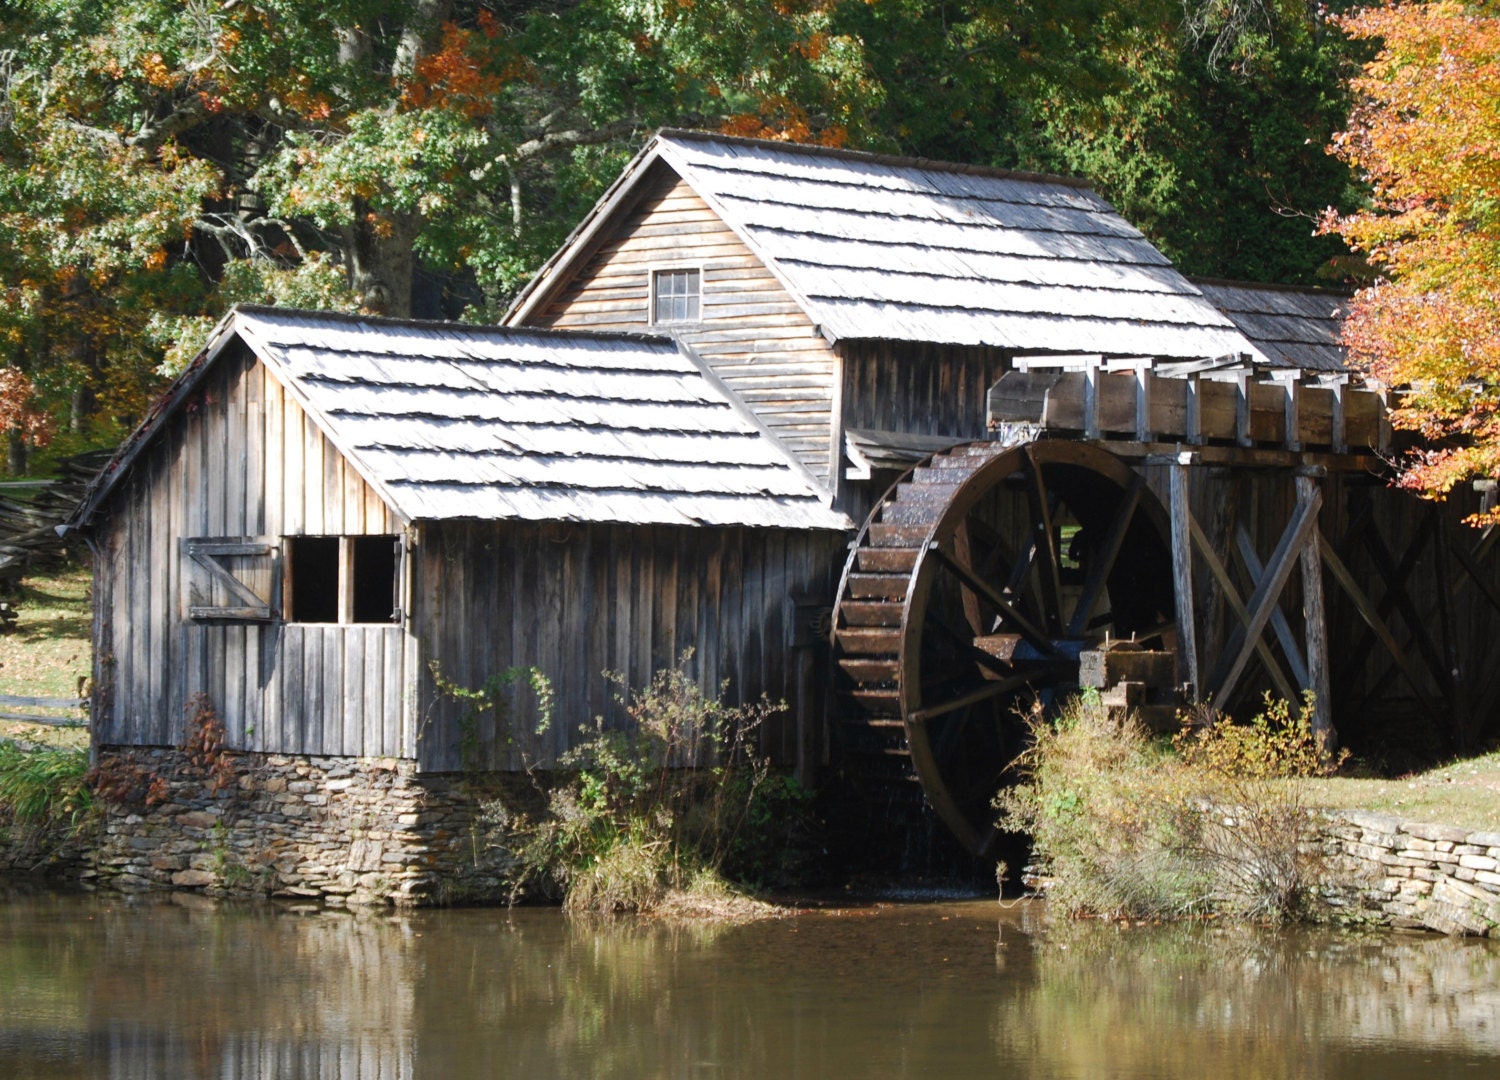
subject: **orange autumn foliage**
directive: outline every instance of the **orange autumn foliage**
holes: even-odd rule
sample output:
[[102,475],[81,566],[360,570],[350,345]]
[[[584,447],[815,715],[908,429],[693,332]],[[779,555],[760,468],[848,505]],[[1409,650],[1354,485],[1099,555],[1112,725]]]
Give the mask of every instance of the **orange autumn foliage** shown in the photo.
[[490,12],[480,11],[475,32],[450,23],[443,25],[440,48],[420,59],[408,84],[402,91],[402,104],[407,109],[452,108],[473,120],[491,115],[502,86],[524,74],[524,66],[517,58],[504,55],[501,49],[502,27]]
[[1446,3],[1375,6],[1337,21],[1355,39],[1381,42],[1380,50],[1352,85],[1359,98],[1346,131],[1336,136],[1332,151],[1365,177],[1372,191],[1369,208],[1348,215],[1326,214],[1321,229],[1337,233],[1368,259],[1380,278],[1355,296],[1343,336],[1353,358],[1378,379],[1404,391],[1393,422],[1424,435],[1429,447],[1403,462],[1402,486],[1438,498],[1474,476],[1500,477],[1500,185],[1500,5]]

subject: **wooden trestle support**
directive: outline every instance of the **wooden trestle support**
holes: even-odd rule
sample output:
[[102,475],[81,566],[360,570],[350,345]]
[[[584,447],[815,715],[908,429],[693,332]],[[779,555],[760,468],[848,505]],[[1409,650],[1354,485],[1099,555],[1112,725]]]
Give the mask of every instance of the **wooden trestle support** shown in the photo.
[[[1188,427],[1198,385],[1139,371],[1127,373],[1137,408],[1106,428],[1088,414],[1115,391],[1104,374],[1093,391],[1055,376],[1039,395],[1036,372],[1012,372],[991,393],[991,420],[1004,431],[1027,424],[1027,438],[966,444],[941,452],[903,476],[876,506],[852,545],[836,603],[833,633],[844,765],[873,795],[915,786],[967,851],[990,856],[999,840],[990,803],[1024,739],[1026,714],[1052,708],[1109,665],[1098,660],[1115,643],[1152,654],[1176,674],[1168,694],[1153,700],[1249,715],[1265,691],[1295,702],[1311,692],[1313,729],[1330,742],[1369,713],[1401,697],[1455,749],[1487,733],[1500,696],[1500,584],[1492,566],[1495,533],[1460,535],[1457,519],[1495,499],[1493,485],[1460,507],[1425,503],[1386,486],[1379,456],[1346,446],[1347,416],[1367,417],[1361,436],[1374,444],[1383,431],[1383,406],[1371,392],[1345,389],[1310,408],[1294,382],[1277,383],[1296,406],[1272,402],[1282,420],[1269,432],[1255,430],[1258,389],[1229,404],[1222,438]],[[1068,424],[1052,393],[1071,384],[1084,402]],[[1177,428],[1151,403],[1186,399]]]

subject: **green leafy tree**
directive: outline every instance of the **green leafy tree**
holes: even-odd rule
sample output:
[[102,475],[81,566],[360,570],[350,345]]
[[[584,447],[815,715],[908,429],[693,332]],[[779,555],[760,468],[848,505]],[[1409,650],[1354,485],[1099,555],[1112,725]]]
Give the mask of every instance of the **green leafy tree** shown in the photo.
[[[1342,166],[1314,151],[1326,140],[1330,67],[1309,21],[1267,46],[1256,19],[1213,15],[1185,25],[1177,1],[1062,0],[1045,6],[1000,0],[407,0],[0,0],[0,362],[25,377],[30,408],[62,417],[73,438],[105,440],[134,420],[160,379],[187,359],[210,322],[238,300],[405,314],[492,316],[575,225],[652,128],[669,125],[1084,174],[1191,270],[1279,279],[1304,278],[1319,255],[1304,224],[1271,209],[1335,202]],[[1232,30],[1220,81],[1207,31],[1221,23]]]
[[482,5],[454,0],[342,0],[315,6],[296,0],[34,0],[0,9],[0,247],[6,312],[0,319],[4,357],[54,409],[67,396],[76,423],[104,406],[123,423],[140,411],[163,352],[171,370],[188,356],[206,325],[235,300],[261,300],[406,315],[493,311],[557,243],[616,172],[643,130],[669,122],[843,142],[877,89],[864,78],[858,41],[832,33],[822,3],[589,0],[557,4]]

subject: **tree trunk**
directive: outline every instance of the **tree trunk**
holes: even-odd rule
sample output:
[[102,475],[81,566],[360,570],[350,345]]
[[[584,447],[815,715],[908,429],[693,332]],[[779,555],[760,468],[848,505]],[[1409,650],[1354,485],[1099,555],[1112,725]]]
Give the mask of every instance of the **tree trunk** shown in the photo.
[[373,222],[369,205],[362,200],[355,200],[355,222],[344,230],[344,244],[347,255],[350,285],[360,298],[363,309],[369,313],[402,318],[410,317],[416,265],[413,244],[421,226],[421,219],[413,214]]
[[27,467],[27,446],[19,429],[12,429],[8,434],[7,470],[11,476],[25,476]]

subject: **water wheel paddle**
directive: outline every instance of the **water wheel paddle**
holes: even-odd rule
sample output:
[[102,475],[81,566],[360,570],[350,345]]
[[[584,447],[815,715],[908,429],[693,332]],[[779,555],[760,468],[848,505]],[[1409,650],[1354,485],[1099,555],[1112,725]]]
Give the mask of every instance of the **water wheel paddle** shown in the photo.
[[873,510],[852,547],[838,592],[834,632],[843,731],[851,767],[896,780],[915,776],[933,809],[969,852],[989,856],[999,836],[990,804],[1024,739],[1024,712],[1057,704],[1078,687],[1078,653],[1110,636],[1150,641],[1174,637],[1171,561],[1165,512],[1139,475],[1112,454],[1089,444],[1058,440],[1020,444],[974,443],[937,454],[907,474]]

